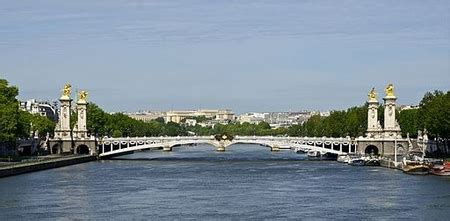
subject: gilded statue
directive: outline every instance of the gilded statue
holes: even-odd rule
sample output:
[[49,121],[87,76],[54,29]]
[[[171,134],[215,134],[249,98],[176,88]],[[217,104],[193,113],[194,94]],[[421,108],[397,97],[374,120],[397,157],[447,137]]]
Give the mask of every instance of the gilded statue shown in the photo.
[[79,100],[81,100],[85,101],[87,98],[88,92],[84,90],[83,90],[79,92]]
[[71,91],[71,85],[69,84],[65,84],[64,88],[63,89],[63,96],[68,97],[70,97]]
[[376,100],[377,98],[377,94],[375,90],[375,88],[372,88],[368,95],[370,101],[371,100]]
[[385,90],[386,96],[387,97],[392,97],[396,96],[394,94],[394,89],[393,84],[389,84],[386,88]]

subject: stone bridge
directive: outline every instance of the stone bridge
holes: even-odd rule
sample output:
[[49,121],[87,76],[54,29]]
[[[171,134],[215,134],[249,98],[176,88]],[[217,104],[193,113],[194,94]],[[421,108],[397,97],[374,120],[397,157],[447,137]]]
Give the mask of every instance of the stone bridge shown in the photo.
[[344,153],[356,153],[356,143],[350,137],[344,138],[330,138],[324,137],[320,138],[314,137],[284,137],[262,136],[237,136],[230,140],[218,140],[213,136],[179,136],[177,137],[163,137],[109,138],[105,137],[99,141],[98,149],[99,157],[108,157],[116,155],[120,155],[130,153],[136,151],[154,148],[161,148],[165,151],[171,151],[175,147],[182,145],[208,144],[216,147],[218,151],[224,151],[230,146],[234,144],[255,144],[267,147],[272,151],[287,150],[306,149],[318,151],[325,153],[341,154]]

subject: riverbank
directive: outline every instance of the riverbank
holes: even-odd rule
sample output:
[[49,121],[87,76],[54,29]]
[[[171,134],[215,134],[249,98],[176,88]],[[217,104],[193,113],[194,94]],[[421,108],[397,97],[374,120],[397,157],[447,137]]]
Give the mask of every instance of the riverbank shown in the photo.
[[0,166],[0,178],[3,177],[12,176],[32,172],[49,169],[72,165],[92,161],[97,160],[97,156],[79,155],[69,155],[71,156],[66,156],[55,158],[46,158],[38,161],[19,163],[13,163]]

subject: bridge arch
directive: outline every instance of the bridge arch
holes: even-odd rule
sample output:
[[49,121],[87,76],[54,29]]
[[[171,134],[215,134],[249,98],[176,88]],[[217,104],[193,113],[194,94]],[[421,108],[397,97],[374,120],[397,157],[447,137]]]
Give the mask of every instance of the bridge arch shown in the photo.
[[170,142],[169,144],[163,145],[161,144],[162,147],[168,147],[172,149],[172,148],[185,145],[190,145],[205,144],[210,145],[217,148],[220,146],[219,142],[207,141],[198,141],[192,140],[190,141],[186,141]]
[[76,147],[76,151],[74,151],[78,154],[86,154],[84,155],[90,154],[90,150],[88,146],[83,144],[80,145]]
[[228,147],[238,144],[242,144],[257,145],[262,146],[268,149],[273,150],[279,148],[279,145],[273,144],[275,143],[267,142],[249,141],[233,141],[226,145],[226,148],[230,148]]
[[61,145],[58,143],[57,143],[53,145],[50,150],[51,152],[51,154],[59,154],[60,152]]
[[370,145],[366,147],[365,150],[365,154],[368,155],[379,155],[379,148],[377,146],[373,145]]

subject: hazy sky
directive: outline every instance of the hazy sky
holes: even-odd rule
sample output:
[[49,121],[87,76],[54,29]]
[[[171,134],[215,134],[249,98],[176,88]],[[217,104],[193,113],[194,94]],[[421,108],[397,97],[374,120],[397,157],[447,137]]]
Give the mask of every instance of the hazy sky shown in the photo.
[[19,87],[21,99],[37,98],[43,100],[56,100],[64,83],[70,82],[75,89],[88,89],[90,99],[109,111],[122,111],[215,108],[231,108],[237,112],[256,111],[321,110],[340,109],[363,104],[370,88],[376,87],[381,95],[386,83],[393,82],[401,104],[416,104],[427,90],[450,90],[450,1],[380,0],[317,1],[301,0],[246,1],[238,0],[162,0],[158,1],[130,0],[82,0],[70,1],[48,0],[0,0],[0,77]]

